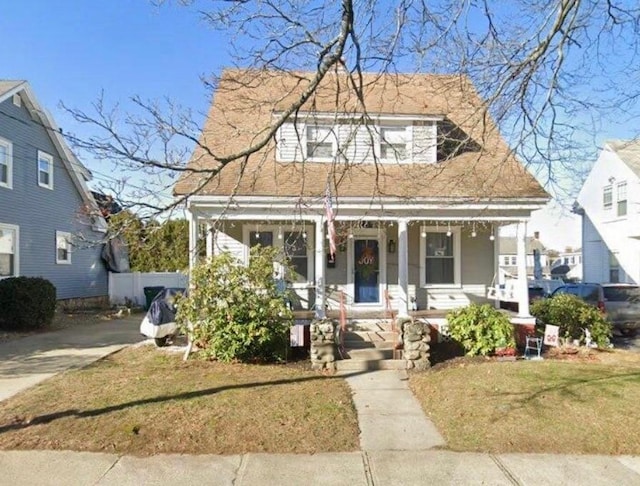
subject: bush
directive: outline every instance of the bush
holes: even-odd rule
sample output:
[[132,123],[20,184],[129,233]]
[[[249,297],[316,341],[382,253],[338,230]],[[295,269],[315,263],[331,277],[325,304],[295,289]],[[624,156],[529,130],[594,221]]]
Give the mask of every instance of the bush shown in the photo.
[[550,298],[536,301],[531,306],[531,314],[537,318],[538,331],[542,332],[545,324],[555,325],[560,327],[560,336],[570,339],[584,339],[584,329],[588,329],[594,342],[601,347],[608,345],[612,332],[611,325],[599,310],[573,295],[569,294],[560,294]]
[[450,336],[462,345],[468,355],[487,355],[499,348],[515,348],[514,328],[507,315],[487,304],[482,305],[472,304],[466,307],[453,310],[447,314],[447,319]]
[[43,278],[21,277],[14,277],[0,280],[0,329],[12,331],[17,330],[24,330],[39,329],[47,327],[52,323],[56,306],[56,290],[54,285],[49,281]]
[[274,248],[257,248],[251,250],[250,262],[247,266],[226,252],[195,268],[191,275],[191,287],[188,296],[178,302],[177,322],[190,336],[192,340],[202,351],[205,357],[227,362],[236,360],[243,361],[275,361],[284,359],[288,345],[289,330],[293,320],[293,315],[286,305],[284,297],[278,290],[273,275],[273,263],[277,254]]

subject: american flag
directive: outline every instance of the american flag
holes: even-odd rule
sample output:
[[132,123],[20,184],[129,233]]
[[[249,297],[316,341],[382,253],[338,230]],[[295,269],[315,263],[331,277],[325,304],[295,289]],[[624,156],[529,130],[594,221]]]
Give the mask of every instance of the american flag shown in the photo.
[[329,239],[329,246],[331,257],[334,258],[336,251],[336,234],[334,222],[335,214],[334,216],[332,201],[331,192],[329,183],[327,183],[324,203],[327,222],[327,227]]

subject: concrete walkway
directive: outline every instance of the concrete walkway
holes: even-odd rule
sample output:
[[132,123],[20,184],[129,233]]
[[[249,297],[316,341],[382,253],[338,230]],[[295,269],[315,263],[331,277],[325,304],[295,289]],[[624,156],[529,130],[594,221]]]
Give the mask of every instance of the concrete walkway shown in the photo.
[[425,415],[418,401],[408,387],[408,379],[406,371],[374,371],[366,373],[351,374],[343,373],[352,390],[360,428],[360,444],[363,451],[411,451],[425,450],[445,445],[445,441],[432,423]]
[[139,330],[139,325],[142,318],[139,314],[121,319],[107,320],[84,326],[75,326],[58,331],[34,335],[5,342],[0,344],[0,400],[3,400],[52,376],[68,369],[82,367],[120,349],[125,346],[142,340]]

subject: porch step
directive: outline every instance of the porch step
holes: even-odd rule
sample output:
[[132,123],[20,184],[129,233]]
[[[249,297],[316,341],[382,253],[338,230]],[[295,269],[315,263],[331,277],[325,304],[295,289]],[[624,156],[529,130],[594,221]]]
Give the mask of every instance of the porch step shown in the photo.
[[406,364],[405,360],[397,359],[398,360],[390,359],[358,360],[350,359],[345,360],[340,360],[336,362],[336,368],[338,372],[368,371],[383,370],[402,370],[406,369]]
[[396,332],[384,331],[349,331],[345,333],[344,338],[345,343],[358,342],[382,342],[386,341],[393,342],[397,341],[398,335]]
[[348,331],[353,332],[392,332],[392,325],[390,320],[388,319],[383,320],[379,319],[353,319],[348,321],[346,327]]
[[345,340],[344,345],[345,349],[349,350],[372,349],[379,349],[383,350],[388,349],[393,349],[395,342],[393,341],[359,341]]
[[393,359],[393,347],[383,348],[379,348],[375,347],[371,348],[348,348],[347,346],[346,351],[348,356],[350,360],[358,360],[365,361],[380,360]]

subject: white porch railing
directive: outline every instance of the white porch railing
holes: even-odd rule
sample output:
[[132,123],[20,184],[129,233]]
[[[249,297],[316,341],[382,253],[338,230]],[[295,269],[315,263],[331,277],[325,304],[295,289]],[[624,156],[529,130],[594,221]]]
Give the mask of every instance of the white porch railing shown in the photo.
[[150,272],[146,273],[136,272],[130,273],[109,273],[109,294],[110,304],[115,305],[124,305],[128,301],[137,305],[144,305],[145,301],[144,288],[153,286],[174,287],[179,287],[186,288],[188,285],[188,276],[184,274],[176,272]]

